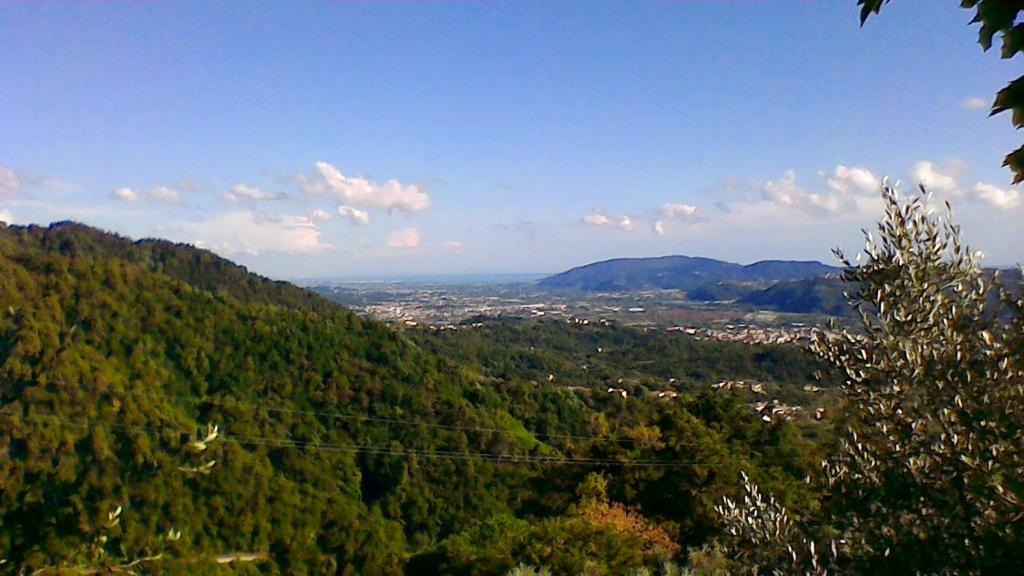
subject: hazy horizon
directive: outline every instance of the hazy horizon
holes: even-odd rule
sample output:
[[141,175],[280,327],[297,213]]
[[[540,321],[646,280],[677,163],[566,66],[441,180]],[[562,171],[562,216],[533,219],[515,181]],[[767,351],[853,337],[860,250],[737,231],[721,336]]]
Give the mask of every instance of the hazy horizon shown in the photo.
[[940,200],[951,199],[970,245],[985,252],[992,267],[1024,261],[1019,189],[1000,163],[1018,137],[1005,115],[986,119],[988,105],[1015,67],[979,50],[968,14],[953,3],[892,3],[885,15],[860,27],[856,9],[842,2],[727,3],[695,2],[584,3],[331,3],[216,5],[193,3],[7,3],[0,5],[4,34],[0,73],[11,81],[0,92],[0,220],[19,223],[72,219],[134,237],[158,237],[205,246],[262,274],[279,278],[552,273],[600,259],[685,254],[746,263],[766,259],[810,259],[833,265],[831,248],[859,249],[861,232],[880,217],[877,189],[882,176],[903,180],[905,192],[925,181]]

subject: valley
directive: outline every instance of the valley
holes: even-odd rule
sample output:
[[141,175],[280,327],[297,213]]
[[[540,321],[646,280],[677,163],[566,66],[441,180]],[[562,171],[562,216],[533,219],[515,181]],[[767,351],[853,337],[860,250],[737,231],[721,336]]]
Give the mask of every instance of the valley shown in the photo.
[[[5,312],[0,319],[0,489],[0,546],[8,563],[44,571],[88,561],[117,567],[142,561],[172,573],[216,572],[220,559],[264,565],[273,573],[502,574],[524,561],[574,573],[597,561],[610,575],[670,561],[682,550],[676,542],[702,543],[716,531],[707,511],[723,495],[735,492],[740,471],[755,475],[795,509],[810,506],[815,494],[803,481],[831,427],[813,416],[832,402],[829,382],[814,379],[821,365],[800,346],[744,344],[626,323],[630,302],[612,299],[588,303],[596,321],[582,320],[583,306],[538,300],[509,289],[502,305],[529,312],[460,321],[456,330],[381,323],[283,283],[269,281],[200,249],[159,241],[133,241],[70,222],[45,227],[0,227],[0,293]],[[492,289],[476,288],[457,300],[478,316]],[[436,292],[415,291],[417,299],[440,300]],[[672,304],[643,301],[654,312]],[[564,314],[533,314],[565,305]],[[605,513],[629,522],[608,524]],[[568,537],[574,545],[550,548]]]
[[461,284],[456,281],[434,284],[407,281],[403,282],[356,283],[341,282],[306,284],[312,291],[368,317],[397,325],[432,327],[436,329],[450,329],[495,319],[550,319],[576,323],[614,324],[659,330],[678,329],[682,331],[698,330],[707,335],[728,338],[727,333],[739,334],[745,328],[804,333],[806,328],[821,322],[830,316],[814,310],[807,312],[790,312],[758,307],[735,301],[707,301],[690,299],[685,292],[677,290],[647,290],[628,292],[567,292],[547,290],[530,281],[508,284]]

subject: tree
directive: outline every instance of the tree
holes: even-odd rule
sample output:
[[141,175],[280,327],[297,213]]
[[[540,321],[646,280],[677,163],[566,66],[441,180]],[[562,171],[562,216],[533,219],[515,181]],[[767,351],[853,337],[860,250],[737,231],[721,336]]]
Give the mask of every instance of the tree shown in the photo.
[[[980,24],[979,35],[979,43],[985,52],[989,50],[997,33],[1001,33],[1003,41],[1001,55],[1003,59],[1010,59],[1020,53],[1024,53],[1024,22],[1017,23],[1018,15],[1024,8],[1024,0],[961,0],[960,4],[963,9],[973,9],[975,14],[971,24]],[[990,116],[1012,110],[1012,121],[1016,129],[1024,128],[1024,75],[1011,82],[997,94],[990,111]],[[1004,165],[1014,172],[1013,185],[1024,181],[1024,145],[1005,156]],[[891,0],[858,0],[858,4],[861,8],[860,18],[862,26],[872,14],[878,14],[882,6]]]
[[[818,532],[818,551],[840,543],[836,568],[855,573],[1010,573],[1024,564],[1024,372],[1022,368],[1022,305],[980,267],[981,255],[965,247],[950,214],[943,218],[933,216],[924,191],[905,201],[887,183],[883,191],[885,215],[878,227],[878,236],[868,233],[864,261],[852,262],[836,251],[845,266],[844,279],[856,288],[847,296],[862,320],[858,330],[832,328],[816,333],[812,350],[843,374],[847,426],[834,456],[823,463],[824,513],[817,526],[794,528],[787,519],[785,529],[777,531],[778,546],[765,546],[762,518],[789,518],[770,500],[749,499],[739,514],[727,501],[721,511],[730,535],[754,526],[761,539],[748,537],[732,543],[739,553],[757,545],[762,559],[764,549],[808,549],[807,533]],[[786,574],[803,568],[796,562],[781,569]],[[776,569],[788,558],[759,568]]]
[[856,266],[844,258],[846,280],[858,286],[850,301],[861,315],[862,331],[823,331],[813,344],[816,353],[845,373],[844,392],[850,404],[851,421],[837,458],[826,467],[827,479],[853,555],[869,563],[921,572],[1007,568],[1021,563],[1022,516],[1024,508],[1024,390],[1020,352],[1012,344],[1020,327],[1002,320],[1009,296],[996,297],[994,284],[980,267],[981,254],[965,248],[951,213],[945,218],[932,217],[924,191],[903,203],[895,189],[884,188],[885,217],[878,227],[879,237],[868,235],[865,263]]

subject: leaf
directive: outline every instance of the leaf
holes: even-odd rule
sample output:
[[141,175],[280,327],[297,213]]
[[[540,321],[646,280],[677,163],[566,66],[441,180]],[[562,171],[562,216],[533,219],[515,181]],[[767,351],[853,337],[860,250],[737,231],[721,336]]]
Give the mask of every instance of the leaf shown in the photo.
[[858,5],[861,5],[860,23],[862,27],[872,13],[878,14],[883,4],[890,0],[858,0]]
[[1024,6],[1021,0],[983,0],[977,4],[977,11],[972,23],[982,23],[979,32],[979,42],[985,51],[991,48],[992,39],[997,32],[1009,30],[1014,24],[1017,15]]
[[1016,53],[1024,51],[1024,23],[1020,23],[1015,25],[1008,31],[1004,34],[1003,38],[1002,53],[1001,55],[1003,59],[1011,59]]
[[1024,111],[1024,75],[1014,80],[1004,88],[998,92],[990,113],[990,116],[1001,113],[1008,110],[1015,110],[1014,124],[1016,128],[1024,127],[1024,118],[1021,117],[1021,111]]
[[1013,182],[1014,185],[1024,182],[1024,146],[1021,147],[1007,155],[1004,160],[1003,166],[1012,170],[1015,174]]

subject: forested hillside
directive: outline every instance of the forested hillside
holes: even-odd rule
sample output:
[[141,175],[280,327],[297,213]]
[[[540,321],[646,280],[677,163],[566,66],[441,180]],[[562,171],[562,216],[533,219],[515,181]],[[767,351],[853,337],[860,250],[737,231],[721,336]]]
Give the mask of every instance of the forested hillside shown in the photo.
[[844,291],[852,289],[839,278],[823,277],[783,282],[747,294],[738,299],[739,303],[762,309],[766,308],[785,312],[826,314],[832,316],[844,316],[854,314],[844,296]]
[[[829,276],[779,282],[767,285],[752,283],[727,282],[703,286],[687,294],[688,298],[700,301],[733,301],[738,305],[758,309],[765,309],[793,313],[818,314],[840,317],[855,315],[844,294],[855,288],[838,277]],[[1013,293],[1019,295],[1021,290],[1021,275],[1019,269],[986,269],[983,274],[991,282],[998,272],[1000,282]]]
[[[60,566],[75,574],[131,565],[148,573],[218,572],[392,574],[502,574],[519,562],[611,574],[681,558],[715,531],[708,508],[724,494],[736,492],[741,467],[794,508],[814,500],[801,480],[811,467],[814,450],[791,423],[764,423],[733,395],[698,392],[667,402],[651,394],[621,398],[600,392],[603,382],[564,364],[575,356],[553,351],[550,364],[521,351],[572,337],[561,349],[591,347],[588,337],[620,339],[624,345],[653,344],[634,333],[603,335],[569,334],[560,326],[460,335],[461,341],[395,332],[291,286],[262,279],[204,250],[156,241],[134,242],[71,223],[48,227],[0,227],[0,570],[55,573]],[[697,387],[725,374],[804,383],[816,366],[793,350],[735,348],[690,341],[674,352],[688,361],[676,371],[666,364],[645,369],[621,349],[601,368],[609,378],[616,364],[632,378],[654,383],[672,372]],[[557,382],[535,376],[558,368]]]
[[226,293],[242,303],[259,303],[306,308],[324,307],[328,303],[317,295],[285,282],[273,281],[250,272],[245,268],[205,250],[160,239],[144,239],[134,242],[124,237],[67,220],[47,226],[8,227],[3,240],[23,249],[59,253],[68,257],[115,258],[133,264],[144,270],[159,273],[202,290]]

